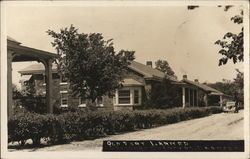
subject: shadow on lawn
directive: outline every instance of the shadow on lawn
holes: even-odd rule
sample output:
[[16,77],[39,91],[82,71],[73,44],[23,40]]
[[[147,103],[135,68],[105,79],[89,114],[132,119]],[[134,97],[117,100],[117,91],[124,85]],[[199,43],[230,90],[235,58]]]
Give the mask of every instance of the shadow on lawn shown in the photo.
[[[31,141],[31,143],[27,143],[24,145],[18,144],[18,142],[15,142],[15,144],[12,143],[12,145],[8,145],[8,150],[10,151],[27,150],[31,150],[31,152],[35,151],[41,148],[48,147],[50,147],[58,145],[64,145],[69,144],[73,142],[77,142],[86,141],[94,140],[102,138],[109,137],[115,135],[121,135],[127,133],[135,132],[136,131],[141,131],[145,129],[137,129],[137,130],[121,132],[119,133],[115,133],[111,135],[95,136],[88,137],[84,138],[81,138],[75,139],[71,141],[67,141],[54,144],[50,143],[46,143],[43,139],[40,145],[33,145]],[[152,128],[154,128],[153,126]]]
[[36,151],[36,150],[41,148],[54,146],[59,145],[63,145],[70,144],[72,142],[79,141],[77,142],[82,141],[86,141],[98,139],[103,138],[108,136],[92,136],[94,137],[89,137],[82,139],[84,138],[80,139],[75,139],[71,141],[66,141],[58,143],[45,143],[47,142],[43,140],[43,142],[42,143],[38,145],[34,145],[31,143],[27,143],[24,145],[22,145],[17,142],[11,143],[11,145],[8,145],[8,149],[9,151],[22,150],[27,150]]

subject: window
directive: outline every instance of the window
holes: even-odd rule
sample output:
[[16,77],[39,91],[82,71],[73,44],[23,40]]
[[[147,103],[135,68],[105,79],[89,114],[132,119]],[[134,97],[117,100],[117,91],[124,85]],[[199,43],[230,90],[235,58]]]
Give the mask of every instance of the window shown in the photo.
[[141,88],[139,87],[126,87],[116,91],[116,96],[114,98],[114,103],[117,105],[140,105],[141,103]]
[[130,104],[130,90],[119,90],[118,93],[118,103],[121,104]]
[[67,107],[68,105],[68,93],[66,92],[61,92],[61,107]]
[[87,98],[79,98],[79,107],[86,107],[87,100],[85,99]]
[[135,89],[134,92],[134,104],[139,104],[139,90]]

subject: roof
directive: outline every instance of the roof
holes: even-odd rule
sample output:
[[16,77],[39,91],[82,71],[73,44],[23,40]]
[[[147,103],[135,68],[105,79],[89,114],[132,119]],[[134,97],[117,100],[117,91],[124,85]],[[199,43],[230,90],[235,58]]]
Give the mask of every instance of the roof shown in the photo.
[[143,84],[133,79],[129,78],[125,78],[122,83],[123,86],[142,86]]
[[[37,73],[44,73],[45,69],[45,66],[41,63],[37,63],[39,64],[33,64],[19,71],[17,71],[21,74],[25,75]],[[57,70],[57,68],[56,64],[53,63],[52,66],[52,72],[56,72]]]
[[[130,68],[132,70],[133,70],[141,74],[146,78],[159,78],[161,79],[165,77],[167,75],[161,71],[158,70],[151,67],[135,61],[131,61],[131,64],[127,67]],[[170,80],[174,81],[178,81],[174,78],[169,76]]]
[[7,40],[8,40],[15,43],[20,44],[22,44],[13,38],[9,36],[7,36]]
[[21,43],[11,37],[7,36],[7,47],[8,53],[12,53],[12,51],[16,53],[15,54],[18,56],[14,56],[12,60],[13,62],[28,61],[35,61],[43,59],[44,60],[50,59],[54,59],[60,57],[57,54],[46,51],[33,48],[21,45]]
[[224,95],[224,93],[222,93],[222,92],[211,87],[204,84],[202,84],[198,82],[193,81],[185,79],[184,79],[181,81],[195,86],[207,92],[210,92],[212,96],[213,95]]
[[[165,73],[162,72],[158,70],[135,61],[131,61],[131,64],[127,67],[130,68],[132,70],[137,72],[143,75],[145,79],[146,78],[159,78],[161,79],[165,77]],[[44,72],[44,68],[43,64],[34,64],[32,65],[27,67],[19,71],[19,73],[23,74],[40,73]],[[57,71],[56,66],[57,65],[53,64],[52,69],[52,71]],[[174,81],[179,82],[174,78],[170,77],[171,80]]]

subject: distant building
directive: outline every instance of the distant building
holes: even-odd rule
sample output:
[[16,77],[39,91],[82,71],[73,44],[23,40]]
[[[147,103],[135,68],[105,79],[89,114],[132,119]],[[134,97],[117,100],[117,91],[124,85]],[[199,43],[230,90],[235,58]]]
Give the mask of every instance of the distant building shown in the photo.
[[[133,60],[128,67],[128,74],[124,75],[123,83],[123,87],[115,90],[112,96],[103,96],[102,98],[98,98],[96,102],[99,109],[118,110],[131,110],[137,107],[142,105],[149,97],[148,95],[151,89],[153,89],[153,84],[161,81],[165,77],[164,73],[156,69],[152,68],[152,62],[148,61],[146,65],[140,63]],[[198,83],[198,81],[194,82],[187,80],[187,76],[185,75],[183,80],[179,81],[174,78],[169,77],[172,83],[178,85],[180,88],[180,92],[182,95],[182,103],[179,107],[208,105],[208,96],[216,96],[220,100],[216,102],[219,106],[224,94],[221,92],[203,84]],[[83,108],[87,106],[87,99],[72,96],[72,92],[69,88],[69,84],[67,81],[67,79],[61,78],[57,72],[56,65],[53,65],[52,70],[52,76],[54,88],[53,91],[53,103],[55,106],[66,107],[81,107]],[[44,96],[46,92],[45,90],[46,86],[44,72],[44,68],[42,64],[36,64],[28,67],[18,72],[21,74],[22,78],[20,81],[23,89],[24,89],[27,82],[32,83],[35,89],[35,94]],[[210,105],[215,105],[214,103]]]

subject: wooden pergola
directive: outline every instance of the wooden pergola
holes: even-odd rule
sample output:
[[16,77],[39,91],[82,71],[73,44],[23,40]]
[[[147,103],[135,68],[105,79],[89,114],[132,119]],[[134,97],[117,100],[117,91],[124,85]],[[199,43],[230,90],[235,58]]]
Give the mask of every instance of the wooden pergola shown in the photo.
[[47,112],[49,113],[53,113],[52,96],[53,85],[52,82],[52,62],[59,56],[56,54],[45,51],[40,50],[20,45],[22,44],[8,36],[7,41],[7,84],[8,92],[7,96],[8,96],[7,102],[8,110],[8,118],[10,118],[13,114],[13,105],[12,78],[12,62],[13,62],[36,61],[41,62],[44,64],[45,68],[45,73],[46,79],[45,77],[46,87],[46,98]]

